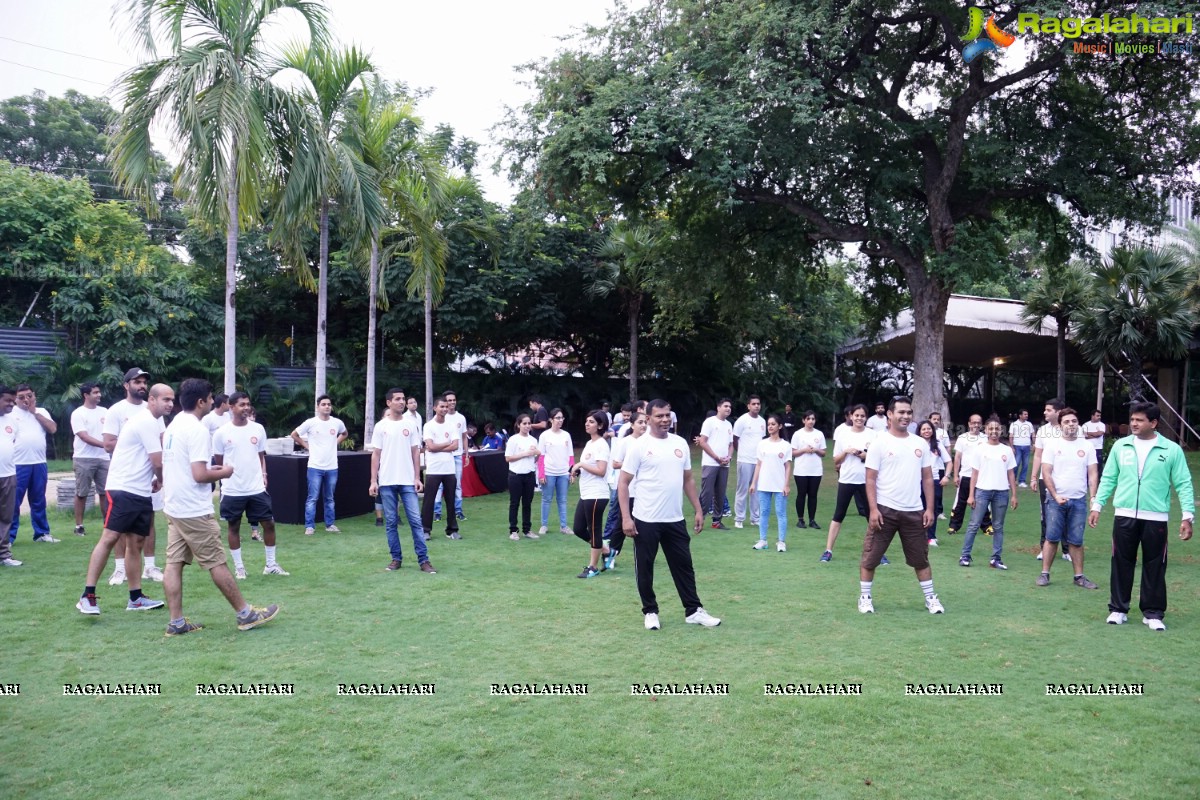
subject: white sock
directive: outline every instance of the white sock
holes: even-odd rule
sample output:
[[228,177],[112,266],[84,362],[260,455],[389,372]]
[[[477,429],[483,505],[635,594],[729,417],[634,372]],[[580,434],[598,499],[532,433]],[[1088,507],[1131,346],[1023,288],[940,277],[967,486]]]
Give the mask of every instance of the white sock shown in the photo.
[[231,549],[230,553],[234,561],[235,567],[244,569],[241,548],[236,549]]
[[272,566],[276,564],[275,557],[275,546],[265,546],[264,548],[265,552],[266,566]]
[[115,571],[124,572],[125,566],[125,558],[115,558]]
[[144,563],[144,567],[149,568],[155,568],[155,556],[143,556]]
[[919,581],[919,584],[924,593],[926,599],[932,598],[935,594],[932,579],[927,581]]
[[860,581],[860,591],[862,595],[866,596],[870,596],[872,587],[873,581]]

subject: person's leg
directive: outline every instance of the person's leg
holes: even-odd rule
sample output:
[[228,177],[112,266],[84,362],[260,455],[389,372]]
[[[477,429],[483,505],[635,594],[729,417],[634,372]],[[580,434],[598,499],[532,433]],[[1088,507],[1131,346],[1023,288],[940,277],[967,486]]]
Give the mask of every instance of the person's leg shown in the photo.
[[31,465],[16,465],[16,483],[14,499],[14,508],[8,534],[10,542],[15,540],[19,531],[20,517],[20,509],[28,491],[31,474]]
[[782,492],[774,493],[774,498],[775,512],[777,520],[777,525],[778,541],[782,543],[786,541],[788,519],[787,506],[787,498]]
[[455,496],[455,511],[456,515],[463,515],[462,477],[463,467],[463,454],[454,456],[456,481]]
[[634,562],[637,586],[642,605],[642,614],[657,613],[659,610],[653,586],[654,563],[659,547],[661,523],[635,523],[637,527],[637,534],[634,538]]
[[808,507],[809,528],[817,528],[815,514],[817,506],[819,489],[822,481],[822,476],[809,476],[807,483]]
[[44,462],[39,464],[32,465],[28,497],[32,529],[34,538],[50,535],[50,527],[47,515],[47,505],[46,494],[48,486],[48,465]]
[[378,486],[378,495],[382,508],[388,549],[392,560],[398,562],[402,561],[403,557],[402,547],[398,532],[398,504],[400,487],[390,485]]
[[399,500],[402,504],[413,541],[414,550],[419,565],[429,562],[426,542],[422,525],[417,493],[414,485],[399,486]]
[[1142,571],[1139,606],[1144,618],[1163,620],[1167,606],[1167,587],[1165,576],[1167,565],[1167,548],[1168,544],[1167,525],[1165,521],[1145,520],[1143,524],[1142,535]]
[[[6,534],[12,517],[15,512],[14,503],[16,483],[15,475],[0,478],[0,561],[12,559],[11,544]],[[107,553],[104,558],[107,559]]]
[[533,495],[535,494],[536,480],[535,475],[531,472],[522,476],[522,497],[521,501],[522,523],[522,533],[530,533],[532,529],[531,526],[531,510]]
[[828,531],[826,547],[826,552],[830,554],[840,532],[840,528],[844,519],[855,490],[855,484],[845,484],[839,482],[834,514]]
[[437,475],[427,474],[424,487],[424,492],[422,498],[422,505],[421,518],[423,530],[427,532],[432,530],[436,494],[440,484]]
[[335,491],[338,479],[338,469],[334,469],[325,471],[324,492],[324,523],[327,530],[336,526],[336,512],[334,498]]
[[734,505],[734,513],[735,523],[742,524],[746,519],[750,483],[753,477],[754,465],[737,463],[737,482]]
[[83,523],[83,516],[86,505],[86,500],[92,490],[93,459],[75,459],[72,464],[75,480],[75,490],[73,500],[74,522],[77,530]]
[[856,490],[854,494],[854,499],[856,506],[857,513],[862,517],[869,517],[869,506],[867,502],[865,487],[865,483],[861,484],[856,484]]
[[[451,498],[457,486],[456,476],[452,473],[447,475],[442,476],[442,485],[444,489],[444,495]],[[457,516],[452,513],[445,514],[446,526],[446,535],[451,536],[457,534],[459,529]]]
[[702,510],[707,514],[712,514],[714,523],[719,521],[720,516],[713,511],[713,500],[715,492],[716,479],[720,466],[702,466],[701,471],[701,485],[699,498]]
[[1045,521],[1045,540],[1041,546],[1042,560],[1041,572],[1048,577],[1057,554],[1058,547],[1061,540],[1064,548],[1069,547],[1066,535],[1068,516],[1068,510],[1066,506],[1061,506],[1051,498],[1041,512]]
[[757,491],[752,497],[759,510],[757,526],[759,530],[759,541],[763,543],[767,541],[768,534],[771,494],[771,492]]
[[523,484],[522,480],[523,476],[510,472],[508,474],[509,504],[509,520],[510,534],[518,532],[518,509],[522,496]]
[[96,586],[103,568],[115,546],[119,543],[123,546],[122,534],[110,530],[104,529],[90,556],[85,579],[85,586]]
[[309,467],[306,472],[307,486],[304,514],[304,523],[307,530],[315,527],[316,502],[322,484],[322,471]]
[[1066,541],[1073,564],[1074,576],[1079,577],[1084,575],[1084,533],[1086,528],[1087,504],[1087,496],[1071,500],[1067,504],[1066,525],[1063,537]]
[[990,500],[991,492],[987,490],[975,490],[975,504],[964,538],[961,554],[961,559],[970,562],[974,541],[979,530]]
[[992,492],[989,502],[993,532],[993,546],[992,559],[1002,560],[1002,554],[1004,531],[1004,523],[1011,493],[1007,490]]
[[1109,611],[1129,614],[1130,604],[1133,580],[1142,533],[1141,527],[1145,522],[1120,516],[1114,518],[1112,538],[1112,548]]
[[568,523],[568,505],[569,475],[557,476],[558,483],[557,492],[557,499],[560,524],[560,530],[570,530]]
[[1039,479],[1038,488],[1040,502],[1039,504],[1040,526],[1040,544],[1044,545],[1046,538],[1046,525],[1045,512],[1048,494],[1045,483]]
[[943,514],[943,502],[944,488],[941,483],[941,480],[944,475],[944,471],[938,471],[934,476],[934,504],[935,528],[937,519]]
[[967,505],[967,498],[969,490],[969,478],[964,478],[956,487],[955,501],[952,507],[951,517],[948,523],[948,533],[955,533],[961,530],[966,517]]
[[548,519],[550,512],[552,495],[554,491],[554,487],[551,476],[546,476],[543,486],[541,502],[541,518],[540,533],[545,534],[548,529]]
[[717,468],[716,479],[713,491],[713,507],[711,512],[715,521],[719,522],[722,517],[727,515],[728,511],[728,504],[727,491],[730,470],[728,466],[721,466]]
[[795,496],[794,500],[795,510],[800,526],[805,527],[804,522],[806,518],[804,514],[804,507],[807,495],[807,484],[808,478],[805,476],[794,475],[793,479],[795,487]]
[[690,538],[685,521],[664,524],[660,537],[660,541],[666,561],[686,616],[693,614],[702,604],[698,596],[694,571],[690,550]]

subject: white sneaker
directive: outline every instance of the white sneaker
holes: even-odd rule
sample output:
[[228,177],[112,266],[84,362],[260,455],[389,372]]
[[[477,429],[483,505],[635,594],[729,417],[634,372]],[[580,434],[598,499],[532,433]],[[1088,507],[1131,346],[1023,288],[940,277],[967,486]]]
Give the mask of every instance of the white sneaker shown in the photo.
[[1039,552],[1036,557],[1036,560],[1041,561],[1043,560],[1044,556],[1043,552]]
[[873,601],[871,595],[860,595],[858,602],[858,611],[863,614],[874,613]]
[[1161,632],[1165,632],[1166,626],[1161,619],[1143,618],[1142,622],[1152,631]]
[[768,547],[766,540],[759,539],[752,547],[752,549],[761,551],[762,550],[766,550]]
[[777,552],[786,552],[787,548],[786,547],[786,543],[783,541],[777,541]]
[[541,526],[538,531],[539,537],[547,535],[548,531],[547,526]]
[[163,582],[163,573],[161,569],[156,566],[147,566],[143,568],[142,578],[145,579],[152,580],[156,582]]
[[61,541],[48,533],[33,539],[34,542],[49,543],[58,543]]
[[264,567],[263,574],[266,575],[278,575],[287,576],[291,574],[287,572],[277,564],[272,564]]
[[238,580],[244,580],[248,577],[244,566],[237,566],[235,572],[235,578]]
[[114,568],[114,570],[107,583],[114,586],[124,583],[126,579],[126,575],[123,568]]
[[304,535],[311,536],[315,534],[315,529],[312,527],[306,527],[304,530]]
[[743,522],[739,521],[735,521],[734,526],[737,529],[742,529],[745,527],[744,526]]
[[701,606],[692,614],[685,618],[685,622],[691,624],[698,624],[707,627],[715,627],[722,623],[720,619],[712,616]]
[[1019,488],[1028,488],[1028,484],[1023,482],[1018,484]]
[[939,514],[938,517],[939,520],[945,520],[948,518],[944,515],[946,514]]
[[926,598],[925,603],[930,614],[944,614],[944,608],[936,594]]
[[647,613],[644,620],[645,630],[660,630],[660,623],[658,614],[654,613]]
[[1112,625],[1118,625],[1125,624],[1128,618],[1127,614],[1119,612],[1113,612],[1108,615],[1105,623]]
[[0,560],[0,565],[11,567],[19,567],[24,563],[21,561],[10,557]]
[[521,537],[518,533],[514,531],[509,536],[510,540],[515,541],[519,541]]
[[939,542],[936,538],[928,540],[928,547],[940,547]]

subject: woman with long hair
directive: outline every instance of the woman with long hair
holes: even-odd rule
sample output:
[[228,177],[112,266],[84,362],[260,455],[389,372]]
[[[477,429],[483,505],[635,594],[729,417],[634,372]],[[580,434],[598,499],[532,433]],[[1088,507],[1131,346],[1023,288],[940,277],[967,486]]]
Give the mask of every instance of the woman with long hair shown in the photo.
[[537,459],[539,454],[538,441],[530,434],[531,420],[530,415],[522,413],[516,419],[517,433],[510,438],[505,447],[505,459],[509,466],[508,483],[510,498],[509,509],[510,539],[515,541],[519,540],[517,524],[519,505],[522,513],[522,531],[525,538],[536,539],[540,537],[531,531],[531,506],[536,480]]
[[[938,436],[937,428],[931,420],[924,420],[917,425],[917,436],[925,441],[934,457],[933,476],[934,480],[935,508],[940,507],[942,502],[943,487],[948,482],[945,476],[946,472],[946,466],[950,461],[950,456]],[[937,535],[938,518],[936,514],[926,532],[929,546],[934,547],[939,546]],[[926,498],[922,497],[923,503]]]
[[589,562],[577,577],[585,579],[600,574],[600,560],[603,553],[603,534],[604,512],[608,502],[609,493],[606,479],[610,457],[610,448],[603,436],[608,426],[607,415],[599,410],[590,411],[585,421],[585,430],[590,440],[584,447],[579,460],[571,469],[571,480],[578,478],[580,499],[576,507],[573,530],[575,535],[589,543],[590,551]]
[[867,506],[865,485],[866,481],[865,463],[867,450],[875,436],[875,432],[865,426],[867,415],[866,405],[856,404],[851,408],[849,428],[842,431],[835,439],[833,463],[839,470],[838,491],[834,514],[827,537],[827,546],[820,559],[823,563],[831,561],[833,548],[848,510],[850,502],[854,500],[860,515],[866,516]]
[[571,535],[572,531],[567,524],[567,496],[573,451],[573,445],[570,435],[562,429],[565,418],[564,412],[559,408],[553,408],[550,413],[551,427],[542,433],[538,440],[539,451],[542,455],[545,473],[542,496],[540,536],[546,534],[552,499],[557,501],[561,533]]
[[789,479],[792,465],[791,444],[781,438],[783,427],[782,419],[776,414],[770,414],[767,419],[767,438],[758,443],[756,465],[750,484],[750,492],[757,495],[760,510],[759,521],[759,539],[752,548],[756,550],[766,550],[770,513],[773,505],[777,522],[777,552],[786,552],[787,513],[786,499],[790,488]]

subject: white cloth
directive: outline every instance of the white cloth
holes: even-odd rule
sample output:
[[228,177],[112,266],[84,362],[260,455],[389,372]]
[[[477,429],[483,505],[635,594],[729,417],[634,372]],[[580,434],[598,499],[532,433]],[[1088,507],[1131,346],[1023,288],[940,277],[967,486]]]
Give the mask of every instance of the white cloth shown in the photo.
[[[224,425],[232,422],[232,414],[228,411],[222,413],[218,413],[214,410],[205,416],[201,421],[210,432],[214,434]],[[224,492],[224,482],[221,490]]]
[[379,452],[378,480],[379,486],[415,486],[416,474],[414,469],[413,448],[420,448],[422,441],[422,433],[418,428],[414,420],[402,416],[398,421],[385,416],[374,426],[371,443],[373,448]]
[[102,433],[118,437],[126,422],[136,415],[148,412],[147,403],[141,402],[136,404],[124,399],[113,404],[108,410],[103,422]]
[[340,419],[331,416],[327,421],[316,417],[308,419],[296,429],[297,433],[308,445],[308,456],[307,467],[312,469],[333,470],[338,468],[337,451],[339,437],[348,430]]
[[733,427],[733,436],[737,438],[737,464],[757,464],[757,444],[766,436],[766,419],[760,415],[754,418],[747,412],[739,417]]
[[[619,479],[620,469],[619,465],[623,460],[628,443],[632,441],[630,437],[624,436],[613,438],[610,448],[610,457],[607,481],[611,491],[615,489]],[[633,485],[631,482],[630,489],[630,495],[635,496],[633,493]]]
[[[1082,424],[1081,429],[1084,434],[1091,433],[1099,433],[1104,434],[1107,430],[1107,426],[1102,422],[1093,422],[1089,421]],[[1098,451],[1102,451],[1104,446],[1104,435],[1085,440],[1090,444]]]
[[14,452],[14,461],[17,466],[46,463],[46,454],[47,444],[46,431],[38,421],[36,415],[48,420],[53,419],[46,409],[39,407],[32,413],[15,406],[8,416],[12,418],[16,431],[16,442]]
[[[461,451],[461,437],[456,437],[454,428],[449,423],[448,416],[445,422],[439,423],[435,417],[424,424],[423,439],[426,443],[426,473],[432,475],[455,475],[454,455]],[[447,442],[454,442],[455,446],[452,450],[442,451],[434,451],[428,447],[428,443],[443,444]]]
[[106,491],[123,491],[150,498],[154,475],[149,455],[162,452],[163,423],[144,408],[145,413],[137,413],[124,422],[113,452],[106,484]]
[[1057,425],[1052,425],[1047,423],[1040,427],[1037,432],[1034,442],[1034,446],[1035,450],[1043,450],[1048,442],[1055,439],[1061,438],[1061,427]]
[[1024,421],[1019,420],[1012,422],[1009,428],[1009,435],[1011,446],[1031,446],[1034,429],[1033,423],[1027,420]]
[[648,434],[629,443],[621,471],[635,477],[637,481],[637,501],[632,511],[634,518],[644,522],[675,522],[683,520],[682,501],[684,474],[690,470],[690,454],[686,442],[679,436],[669,433],[663,440]]
[[912,434],[900,438],[887,431],[876,436],[867,452],[865,468],[876,471],[876,504],[896,510],[909,512],[925,510],[921,498],[922,492],[923,468],[928,467],[932,469],[934,458],[927,442]]
[[556,432],[551,428],[542,433],[539,439],[539,450],[544,457],[544,469],[547,476],[567,475],[570,469],[570,460],[574,453],[571,437],[566,431],[560,430]]
[[163,441],[163,481],[164,511],[170,517],[178,519],[192,519],[214,514],[213,493],[210,483],[198,483],[193,476],[192,465],[198,462],[208,466],[212,457],[211,436],[206,426],[191,413],[183,412],[176,416],[166,430]]
[[581,452],[580,459],[581,465],[596,466],[601,462],[605,463],[605,474],[599,475],[592,474],[585,469],[581,469],[579,475],[579,491],[581,500],[607,500],[609,496],[609,488],[606,478],[607,466],[610,456],[610,449],[608,443],[601,437],[587,443]]
[[1057,494],[1068,499],[1075,499],[1083,497],[1088,494],[1088,466],[1098,464],[1096,450],[1080,435],[1074,441],[1063,438],[1051,441],[1043,451],[1043,465],[1052,466],[1051,474]]
[[[729,457],[732,446],[733,428],[727,419],[721,420],[715,415],[706,419],[702,426],[700,436],[706,437],[708,446],[720,457]],[[722,466],[718,461],[709,456],[707,452],[702,450],[701,462],[702,466]]]
[[959,476],[961,480],[969,479],[973,471],[972,461],[970,456],[974,448],[986,443],[987,439],[982,433],[976,434],[968,434],[961,435],[955,442],[955,450],[962,454]]
[[[865,428],[861,431],[855,431],[851,428],[835,441],[834,457],[851,450],[867,450],[876,437],[876,431]],[[838,482],[846,484],[865,484],[865,462],[856,455],[847,455],[840,463]]]
[[[12,477],[16,474],[14,454],[16,439],[16,428],[11,412],[0,417],[0,478]],[[0,531],[0,535],[7,535],[7,531]]]
[[[816,453],[805,453],[795,457],[793,475],[798,476],[822,476],[824,459]],[[811,446],[823,451],[827,446],[824,434],[819,430],[814,428],[811,433],[802,428],[793,434],[791,441],[791,447],[796,450]]]
[[78,434],[82,432],[99,441],[103,441],[104,420],[109,410],[101,405],[89,410],[86,406],[80,406],[71,413],[71,422],[73,446],[73,457],[79,459],[109,459],[109,454],[105,449],[85,442]]
[[446,422],[461,440],[466,431],[468,423],[466,417],[457,411],[452,414],[447,414],[445,418]]
[[228,421],[212,434],[212,454],[223,456],[223,464],[234,468],[232,477],[222,480],[221,491],[224,496],[239,497],[255,496],[266,491],[260,456],[266,449],[266,435],[264,427],[254,421],[240,427]]
[[[532,436],[518,434],[509,438],[505,450],[506,457],[524,456],[518,460],[508,462],[508,468],[511,473],[519,475],[536,472],[537,451],[538,440]],[[532,448],[536,454],[527,455]]]
[[883,432],[887,430],[888,426],[888,422],[886,416],[881,417],[877,415],[872,415],[866,420],[865,427],[876,432]]
[[758,479],[755,486],[757,492],[782,492],[787,482],[787,467],[791,461],[791,443],[781,439],[777,443],[769,438],[758,443]]
[[1000,443],[993,445],[985,441],[972,449],[964,457],[964,464],[969,458],[976,492],[982,490],[1001,491],[1010,489],[1008,474],[1015,469],[1015,456],[1010,446]]

